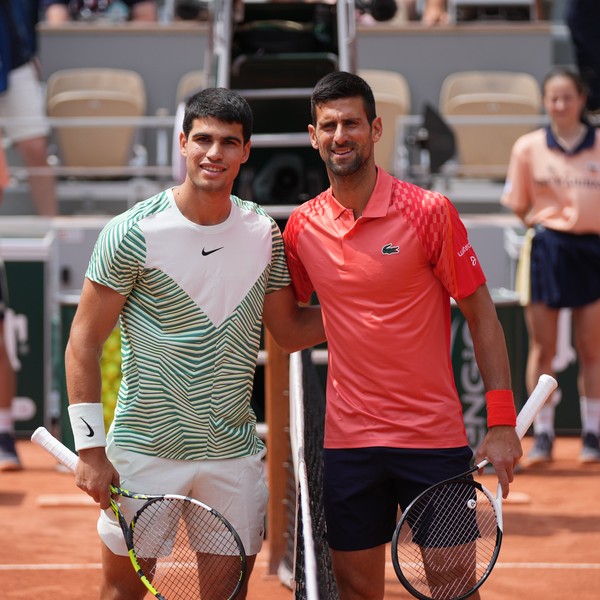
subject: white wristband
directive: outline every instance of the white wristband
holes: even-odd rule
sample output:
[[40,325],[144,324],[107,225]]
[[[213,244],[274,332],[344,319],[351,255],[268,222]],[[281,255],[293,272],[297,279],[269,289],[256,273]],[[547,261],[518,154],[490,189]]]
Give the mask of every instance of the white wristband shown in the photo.
[[71,426],[73,432],[75,448],[77,450],[106,446],[106,437],[104,425],[103,408],[102,403],[78,403],[69,405],[68,409]]

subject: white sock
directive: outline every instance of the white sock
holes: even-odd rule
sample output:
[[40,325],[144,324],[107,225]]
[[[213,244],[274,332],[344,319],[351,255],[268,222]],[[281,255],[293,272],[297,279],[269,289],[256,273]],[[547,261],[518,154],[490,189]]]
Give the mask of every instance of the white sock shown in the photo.
[[583,396],[580,399],[580,403],[582,427],[582,432],[584,433],[591,432],[598,436],[600,433],[600,398],[590,398]]
[[0,433],[13,433],[13,424],[12,409],[0,409]]
[[555,436],[554,430],[555,410],[556,405],[560,402],[560,395],[555,392],[546,402],[536,416],[534,423],[534,434],[537,435],[544,433],[548,434],[553,440]]
[[555,407],[550,404],[546,404],[538,413],[534,421],[534,433],[537,435],[544,433],[548,434],[551,438],[554,438],[554,427]]

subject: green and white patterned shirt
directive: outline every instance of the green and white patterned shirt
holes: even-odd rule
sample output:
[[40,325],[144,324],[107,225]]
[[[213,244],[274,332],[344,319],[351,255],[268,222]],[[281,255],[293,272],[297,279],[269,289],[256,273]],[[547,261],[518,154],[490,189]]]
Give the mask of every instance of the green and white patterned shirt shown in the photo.
[[231,196],[232,210],[226,222],[213,226],[200,226],[186,219],[177,207],[171,190],[166,190],[112,219],[100,233],[86,275],[90,280],[109,287],[127,297],[120,319],[123,376],[113,423],[108,436],[117,446],[148,455],[187,460],[232,458],[256,454],[264,445],[256,433],[256,418],[250,404],[253,381],[260,341],[264,295],[290,284],[281,234],[276,222],[257,205]]

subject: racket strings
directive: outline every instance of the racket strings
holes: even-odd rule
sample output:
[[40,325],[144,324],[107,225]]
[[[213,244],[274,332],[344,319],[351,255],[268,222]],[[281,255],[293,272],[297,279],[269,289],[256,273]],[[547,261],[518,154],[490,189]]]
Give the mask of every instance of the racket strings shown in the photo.
[[140,569],[162,596],[169,600],[196,598],[211,600],[227,600],[235,595],[240,586],[244,571],[243,551],[240,547],[236,536],[217,514],[189,500],[173,498],[166,498],[148,503],[137,515],[132,525],[132,542]]
[[403,522],[398,532],[396,549],[397,561],[401,576],[408,585],[426,597],[442,600],[464,597],[472,592],[487,575],[496,556],[498,543],[498,529],[495,511],[491,500],[470,481],[447,483],[434,488],[414,503],[403,517]]

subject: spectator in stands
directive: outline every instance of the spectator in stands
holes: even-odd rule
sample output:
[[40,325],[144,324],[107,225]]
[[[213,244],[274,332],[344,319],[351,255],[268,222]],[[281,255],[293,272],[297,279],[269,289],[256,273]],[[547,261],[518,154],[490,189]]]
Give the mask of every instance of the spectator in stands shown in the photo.
[[408,21],[414,21],[420,19],[417,10],[417,0],[399,0],[398,3],[399,8],[402,12],[404,19]]
[[384,22],[392,20],[396,15],[398,11],[398,5],[396,0],[356,0],[355,4],[357,12],[357,22],[363,24],[373,24],[377,22]]
[[[550,125],[520,137],[513,147],[502,203],[512,209],[529,229],[520,267],[525,279],[521,287],[529,339],[529,352],[526,375],[527,385],[530,392],[541,373],[552,374],[557,345],[559,311],[563,308],[572,309],[575,346],[579,362],[579,386],[583,442],[579,461],[585,463],[600,462],[600,209],[600,139],[595,128],[589,125],[584,116],[587,94],[581,77],[568,69],[557,66],[546,77],[542,86],[544,108],[550,119]],[[535,443],[527,458],[530,465],[552,460],[555,407],[559,396],[555,394],[540,412],[534,423]]]
[[[5,341],[4,316],[8,298],[4,265],[0,259],[0,471],[18,470],[22,467],[15,448],[14,433],[14,425],[12,415],[12,403],[15,393],[15,374],[10,362]],[[8,185],[9,175],[2,144],[2,140],[0,136],[0,203],[2,199],[4,188]]]
[[[12,416],[12,404],[16,387],[15,374],[9,358],[5,341],[4,318],[8,300],[4,263],[0,260],[0,472],[19,470],[21,465],[15,446],[13,417]],[[2,191],[2,175],[0,166],[0,195]]]
[[446,0],[424,0],[425,3],[422,14],[422,20],[423,24],[428,26],[441,25],[449,24],[449,19]]
[[570,0],[566,12],[565,19],[570,32],[575,52],[576,62],[580,73],[589,88],[587,103],[588,110],[594,112],[600,111],[600,36],[597,31],[600,23],[600,2],[596,0]]
[[[0,259],[0,471],[19,470],[21,466],[15,447],[14,434],[14,425],[12,415],[12,403],[15,393],[15,375],[8,354],[5,341],[4,316],[7,303],[7,295],[6,280],[3,262]],[[2,144],[2,140],[0,136],[0,203],[2,199],[4,188],[8,185],[9,175]]]
[[[49,130],[45,117],[42,88],[40,84],[37,57],[37,42],[36,27],[40,3],[36,0],[7,0],[0,3],[0,117],[8,120],[2,127],[15,146],[26,167],[30,169],[29,180],[33,204],[38,215],[53,216],[58,213],[54,177],[50,172],[34,172],[33,169],[47,168],[47,138]],[[17,122],[22,117],[29,118],[29,122]]]
[[[529,11],[530,9],[517,6],[504,6],[500,2],[498,6],[488,5],[477,7],[464,6],[458,9],[457,20],[462,21],[475,20],[481,17],[489,16],[493,18],[498,18],[510,20],[526,20],[531,18]],[[427,26],[445,25],[450,22],[447,6],[447,0],[424,0],[421,19],[423,24]],[[537,0],[535,8],[537,14],[541,16],[541,0]]]
[[359,76],[339,71],[327,75],[316,84],[311,97],[312,124],[308,126],[311,143],[324,161],[331,187],[293,211],[283,231],[288,263],[298,301],[306,302],[315,290],[322,308],[329,353],[324,453],[324,500],[328,541],[341,600],[360,599],[380,600],[384,598],[386,544],[390,542],[396,524],[398,507],[404,508],[428,486],[468,470],[471,458],[450,358],[450,296],[454,297],[467,321],[485,388],[489,431],[477,452],[479,461],[486,455],[494,466],[506,497],[516,463],[523,452],[515,430],[516,417],[504,336],[478,260],[455,208],[445,196],[396,179],[374,164],[374,145],[383,135],[371,87]]
[[[190,20],[206,21],[210,19],[210,4],[208,1],[192,0],[175,0],[173,8],[173,16],[175,20],[191,21]],[[242,0],[235,0],[234,5],[234,14],[243,14],[243,4]]]
[[157,21],[157,4],[155,0],[44,0],[46,22],[51,25],[61,24],[73,20],[92,18],[104,13],[110,16],[111,10],[115,10],[117,3],[128,10],[128,19],[132,21],[139,21],[152,22]]

